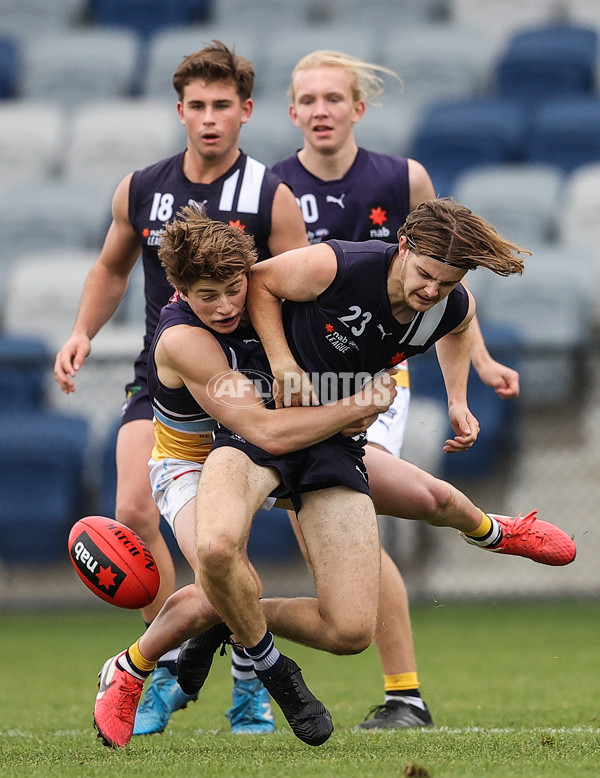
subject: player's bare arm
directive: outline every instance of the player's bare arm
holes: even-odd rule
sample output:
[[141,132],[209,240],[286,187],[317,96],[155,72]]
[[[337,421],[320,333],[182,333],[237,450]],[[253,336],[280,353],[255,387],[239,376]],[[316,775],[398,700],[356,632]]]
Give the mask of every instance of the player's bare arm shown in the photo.
[[487,348],[483,338],[477,316],[474,317],[471,323],[472,337],[472,344],[471,357],[473,365],[483,383],[493,388],[502,399],[508,399],[518,397],[520,391],[519,372],[503,364],[492,358]]
[[113,315],[126,290],[129,277],[139,255],[140,245],[129,219],[128,211],[130,174],[121,181],[114,194],[112,208],[113,218],[100,254],[90,269],[83,290],[75,323],[69,338],[59,351],[56,357],[54,369],[55,378],[62,390],[68,393],[75,391],[74,377],[91,351],[91,341],[101,328]]
[[281,183],[276,190],[272,206],[271,221],[271,230],[268,242],[270,253],[274,256],[293,249],[303,247],[308,245],[306,233],[306,227],[300,209],[292,192],[288,186]]
[[[250,272],[246,305],[252,321],[264,347],[273,373],[280,387],[285,385],[285,375],[295,374],[301,378],[293,384],[300,388],[289,397],[289,405],[309,404],[313,397],[312,386],[292,355],[283,328],[281,308],[281,301],[285,299],[301,302],[313,301],[332,283],[337,271],[337,263],[333,249],[324,243],[285,253],[253,266]],[[283,396],[276,396],[277,407],[283,406]]]
[[[347,400],[317,407],[289,408],[276,412],[265,407],[253,383],[241,373],[231,369],[220,346],[211,334],[198,328],[177,325],[167,329],[160,337],[154,354],[159,380],[168,387],[177,388],[184,384],[202,408],[219,422],[237,434],[271,454],[280,455],[304,448],[326,439],[350,426],[359,426],[359,431],[364,430],[373,421],[373,415],[387,410],[396,395],[396,383],[389,374],[378,376],[375,382]],[[214,391],[216,376],[229,382],[233,390],[228,394],[226,403],[220,402]]]
[[447,440],[443,449],[447,454],[466,450],[471,447],[477,438],[479,430],[479,423],[468,408],[467,397],[467,390],[471,350],[471,325],[475,310],[475,300],[468,290],[469,306],[467,314],[459,326],[442,338],[436,344],[437,357],[443,374],[447,396],[450,422],[456,434],[455,439]]
[[424,166],[419,162],[413,159],[408,159],[408,171],[410,198],[409,202],[410,210],[413,210],[424,201],[432,199],[436,197],[434,186],[428,173]]

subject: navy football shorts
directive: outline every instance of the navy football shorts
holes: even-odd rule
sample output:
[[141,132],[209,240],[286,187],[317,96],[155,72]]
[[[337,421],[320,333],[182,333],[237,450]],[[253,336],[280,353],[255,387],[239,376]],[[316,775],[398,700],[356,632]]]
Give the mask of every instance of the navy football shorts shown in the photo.
[[367,474],[363,459],[365,438],[364,434],[354,439],[338,435],[306,449],[281,456],[273,456],[243,439],[224,427],[220,427],[215,433],[215,439],[212,448],[228,446],[243,452],[257,465],[277,469],[282,483],[272,492],[271,497],[292,499],[296,513],[301,509],[301,493],[339,486],[345,486],[370,496]]
[[121,418],[120,427],[131,421],[141,419],[153,420],[153,411],[146,379],[140,375],[136,375],[135,379],[125,387],[126,399],[121,409]]

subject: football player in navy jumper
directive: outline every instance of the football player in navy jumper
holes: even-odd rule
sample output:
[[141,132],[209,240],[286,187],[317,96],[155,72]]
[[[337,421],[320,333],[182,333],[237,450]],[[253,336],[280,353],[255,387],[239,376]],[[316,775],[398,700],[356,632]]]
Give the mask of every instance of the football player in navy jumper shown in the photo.
[[[393,72],[338,51],[320,50],[305,55],[294,67],[289,91],[291,120],[302,131],[303,145],[298,152],[274,165],[273,169],[292,187],[302,211],[310,244],[330,239],[361,241],[375,238],[394,244],[408,213],[425,200],[435,197],[434,187],[426,170],[417,160],[377,152],[357,146],[354,127],[362,119],[368,103],[376,105],[383,91],[383,75],[398,77]],[[407,592],[400,571],[382,547],[382,570],[379,603],[380,608],[375,639],[383,667],[385,694],[384,705],[373,706],[361,727],[419,727],[433,724],[428,707],[420,695]],[[392,406],[373,423],[367,432],[368,443],[400,457],[406,425],[410,396],[408,364],[404,359],[397,367],[398,394]],[[519,379],[518,372],[490,358],[475,316],[471,325],[472,334],[471,357],[481,379],[505,398],[518,396]],[[298,533],[298,523],[292,519],[292,525]]]
[[[327,385],[338,397],[336,405],[265,411],[236,390],[225,404],[213,390],[214,380],[242,359],[241,367],[265,371],[266,361],[251,332],[236,332],[244,317],[246,278],[224,278],[198,270],[202,263],[226,254],[225,247],[206,244],[207,221],[186,208],[182,222],[168,225],[160,253],[168,274],[190,308],[173,303],[164,309],[153,348],[157,428],[153,482],[163,510],[196,574],[197,582],[175,593],[139,640],[105,664],[95,708],[95,723],[107,743],[125,746],[132,734],[135,709],[146,677],[164,651],[193,635],[180,654],[179,680],[185,692],[198,693],[208,673],[214,653],[231,628],[276,700],[283,682],[301,699],[287,720],[304,741],[317,746],[330,732],[327,713],[303,686],[297,667],[277,652],[271,632],[314,647],[340,654],[361,651],[370,643],[375,627],[379,581],[379,544],[376,519],[363,462],[363,441],[358,428],[324,440],[324,427],[297,418],[297,423],[311,428],[268,434],[269,420],[276,425],[278,412],[332,413],[353,400],[351,386],[360,389],[371,373],[394,366],[404,349],[409,355],[440,343],[456,437],[446,443],[451,450],[467,449],[477,437],[477,423],[466,407],[466,373],[469,362],[468,326],[474,310],[472,298],[459,282],[469,267],[482,265],[504,274],[520,272],[523,262],[512,253],[518,249],[466,209],[456,210],[456,231],[466,230],[467,239],[453,241],[441,202],[420,205],[395,247],[376,241],[365,243],[334,242],[289,252],[267,262],[267,275],[257,277],[256,296],[276,311],[280,302],[271,289],[271,273],[288,272],[302,276],[310,264],[316,276],[298,301],[285,301],[286,319],[298,345],[297,358],[311,370],[338,379]],[[574,556],[574,545],[567,535],[548,523],[483,514],[455,488],[378,449],[365,455],[377,510],[459,529],[477,544],[496,552],[521,555],[549,564],[567,564]],[[310,553],[318,598],[258,599],[260,588],[244,549],[254,511],[270,497],[291,497]],[[210,453],[206,454],[206,414],[228,426],[217,428]],[[385,324],[393,338],[370,352],[367,341],[380,340],[377,323]],[[283,391],[289,364],[295,378],[304,376],[284,345]],[[320,442],[293,453],[305,434]],[[224,224],[218,226],[235,240],[244,237]],[[354,285],[370,266],[368,284]],[[327,296],[338,262],[341,272]],[[250,348],[259,361],[246,361]],[[456,244],[457,258],[445,244]],[[432,255],[419,254],[418,243]],[[320,289],[319,303],[312,297]]]
[[[179,118],[187,133],[187,149],[146,169],[127,174],[116,189],[112,203],[113,218],[100,254],[87,276],[72,334],[55,357],[55,378],[66,393],[75,391],[74,379],[91,350],[91,340],[113,315],[126,290],[130,274],[141,253],[145,279],[146,325],[142,350],[134,363],[134,379],[128,384],[117,441],[116,458],[117,471],[116,518],[137,532],[151,549],[159,568],[162,583],[154,603],[141,611],[146,624],[151,622],[175,587],[175,573],[172,558],[160,531],[159,513],[151,492],[147,465],[154,441],[153,416],[147,385],[147,359],[160,311],[174,292],[157,257],[161,231],[181,207],[191,202],[201,203],[209,216],[237,226],[254,237],[259,259],[307,244],[303,220],[289,187],[261,163],[239,150],[240,128],[252,117],[254,72],[250,61],[233,53],[223,43],[215,42],[183,59],[173,78]],[[182,693],[175,681],[176,650],[162,660],[138,714],[135,734],[147,734],[164,730],[171,712],[185,706],[190,698]],[[255,685],[260,699],[254,710],[266,713],[256,719],[250,731],[267,732],[274,731],[268,696],[260,684]]]

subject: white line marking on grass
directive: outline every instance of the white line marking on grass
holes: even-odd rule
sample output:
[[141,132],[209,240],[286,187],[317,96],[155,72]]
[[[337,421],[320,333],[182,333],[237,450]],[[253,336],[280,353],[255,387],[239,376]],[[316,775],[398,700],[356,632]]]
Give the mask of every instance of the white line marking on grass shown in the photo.
[[[469,727],[463,728],[442,727],[411,728],[402,731],[404,735],[423,736],[439,734],[464,735],[472,734],[491,735],[521,734],[525,735],[538,734],[600,734],[600,728],[579,726],[580,727],[550,727],[514,728],[510,727],[502,728]],[[17,729],[0,731],[0,738],[31,739],[47,736],[52,737],[77,737],[90,735],[91,730],[87,728],[82,730],[74,729],[45,733],[25,731]],[[342,729],[337,731],[358,732],[362,734],[381,733],[382,729],[364,730],[354,727],[346,730]],[[192,734],[218,736],[223,731],[210,729],[210,730],[197,730]],[[276,734],[287,735],[293,734],[287,730],[279,729]]]

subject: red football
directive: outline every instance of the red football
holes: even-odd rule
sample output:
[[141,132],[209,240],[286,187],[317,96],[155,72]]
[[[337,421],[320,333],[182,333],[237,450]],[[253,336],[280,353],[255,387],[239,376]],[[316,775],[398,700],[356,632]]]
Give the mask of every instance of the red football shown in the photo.
[[129,609],[138,609],[149,605],[157,595],[160,579],[156,563],[149,549],[139,536],[121,522],[101,516],[89,516],[77,521],[71,529],[68,540],[69,555],[78,575],[87,587],[100,598],[116,606]]

